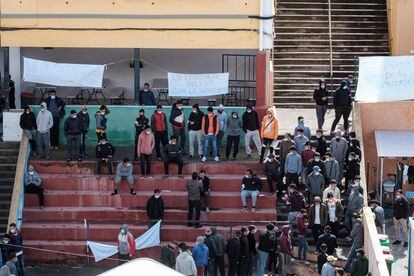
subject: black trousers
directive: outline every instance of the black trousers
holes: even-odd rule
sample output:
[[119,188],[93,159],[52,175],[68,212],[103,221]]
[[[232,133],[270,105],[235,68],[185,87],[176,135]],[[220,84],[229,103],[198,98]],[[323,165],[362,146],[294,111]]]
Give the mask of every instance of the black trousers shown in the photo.
[[271,145],[274,140],[269,138],[263,138],[261,152],[260,161],[261,163],[264,159],[264,154],[267,147],[268,145],[269,147],[270,154],[272,154],[274,149],[273,150],[273,146],[272,148]]
[[225,270],[224,255],[220,255],[222,256],[216,256],[214,263],[214,276],[215,276],[219,275],[216,273],[219,271],[221,276],[225,276]]
[[44,190],[39,186],[32,183],[28,184],[30,185],[25,186],[25,192],[29,194],[37,194],[38,196],[39,202],[39,206],[45,206],[44,201]]
[[233,148],[233,158],[237,158],[236,157],[238,153],[240,141],[240,135],[232,136],[234,135],[229,135],[227,136],[226,151],[226,158],[229,158],[232,146]]
[[272,272],[274,271],[276,273],[278,265],[278,252],[276,251],[271,251],[270,250],[268,259],[267,270],[268,272]]
[[119,261],[118,260],[118,265],[122,265],[122,264],[126,263],[126,262],[131,260],[130,256],[127,254],[125,255],[118,253],[118,257]]
[[169,173],[169,164],[172,163],[176,163],[178,166],[178,174],[180,175],[182,174],[183,164],[183,160],[181,158],[169,159],[167,158],[164,162],[164,169],[165,175],[168,175]]
[[229,259],[229,267],[228,274],[226,275],[231,276],[236,276],[238,271],[239,264],[238,260],[237,260],[230,258]]
[[332,124],[331,131],[332,132],[335,130],[336,126],[342,117],[343,117],[344,123],[344,128],[346,132],[348,129],[348,119],[352,110],[352,106],[337,106],[339,107],[335,107],[335,118]]
[[[140,159],[141,170],[142,176],[149,175],[150,175],[151,169],[151,155],[147,154],[141,154]],[[145,168],[145,164],[146,162],[146,166]]]
[[112,158],[108,158],[108,161],[107,161],[100,159],[97,160],[97,174],[99,175],[101,174],[101,170],[103,163],[108,163],[109,171],[109,172],[112,176],[113,172],[113,162]]
[[299,175],[295,173],[287,173],[286,176],[286,186],[288,186],[293,183],[297,185],[298,185],[299,179]]
[[60,117],[53,117],[53,126],[50,130],[50,146],[59,146],[59,131],[60,121]]
[[168,135],[167,131],[160,132],[156,131],[155,131],[154,135],[155,141],[156,156],[157,158],[161,158],[161,155],[160,144],[162,144],[164,148],[168,143]]
[[319,236],[323,234],[323,226],[319,224],[313,224],[311,227],[312,234],[314,242],[315,245],[317,241]]
[[86,146],[87,130],[86,132],[82,132],[81,135],[80,148],[80,152],[83,157],[85,154]]
[[278,173],[274,173],[267,175],[267,179],[269,188],[269,191],[272,193],[274,193],[273,182],[277,183],[276,184],[277,192],[280,193],[282,192],[283,188],[283,186],[281,182],[280,177]]
[[173,129],[173,132],[177,139],[177,144],[179,140],[180,145],[183,150],[185,149],[186,138],[186,134],[184,126],[183,128],[177,129]]
[[193,223],[193,213],[195,209],[195,224],[197,225],[199,224],[200,216],[200,200],[188,200],[188,204],[189,208],[187,218],[188,223]]
[[247,274],[247,270],[249,261],[249,258],[247,257],[241,257],[241,259],[239,263],[238,270],[238,275],[241,276],[245,276]]

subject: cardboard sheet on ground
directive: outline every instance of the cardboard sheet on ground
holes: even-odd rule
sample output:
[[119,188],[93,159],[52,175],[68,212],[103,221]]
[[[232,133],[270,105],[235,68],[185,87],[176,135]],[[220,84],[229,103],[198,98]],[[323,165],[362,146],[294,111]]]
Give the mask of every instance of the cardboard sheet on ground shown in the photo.
[[81,87],[86,87],[101,88],[105,66],[105,65],[76,64],[62,63],[58,63],[33,59],[29,58],[24,58],[24,68],[23,81],[28,82],[38,83],[58,86]]
[[174,97],[201,97],[217,95],[226,94],[228,93],[229,73],[201,74],[188,74],[168,73],[168,90],[169,96]]
[[398,56],[392,57],[379,56],[375,57],[359,57],[359,71],[357,91],[356,90],[355,100],[361,102],[382,102],[393,101],[410,100],[414,99],[414,56]]

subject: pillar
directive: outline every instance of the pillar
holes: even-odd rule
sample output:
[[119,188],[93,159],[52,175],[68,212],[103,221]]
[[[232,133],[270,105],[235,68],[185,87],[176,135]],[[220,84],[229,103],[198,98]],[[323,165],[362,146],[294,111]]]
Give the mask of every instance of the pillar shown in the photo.
[[16,109],[21,107],[21,78],[22,80],[21,73],[21,52],[20,47],[10,47],[9,52],[9,58],[10,62],[9,67],[11,78],[14,82],[15,86]]
[[134,103],[137,105],[141,104],[140,103],[139,97],[140,83],[140,49],[136,48],[134,48]]
[[267,108],[273,106],[273,71],[271,58],[270,54],[270,50],[266,50],[262,51],[257,51],[256,56],[256,109],[260,116],[264,116]]

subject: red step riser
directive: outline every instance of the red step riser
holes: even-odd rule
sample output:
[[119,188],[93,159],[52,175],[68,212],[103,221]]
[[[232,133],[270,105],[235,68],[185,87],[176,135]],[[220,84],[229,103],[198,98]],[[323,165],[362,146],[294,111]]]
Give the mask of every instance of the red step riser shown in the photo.
[[[263,168],[263,164],[259,164],[258,162],[251,162],[239,163],[235,162],[211,163],[192,163],[184,165],[183,174],[190,174],[195,171],[199,172],[203,168],[209,175],[217,174],[231,174],[244,175],[246,169],[250,168],[255,170],[261,172]],[[79,163],[73,162],[69,165],[63,161],[32,161],[29,163],[34,166],[37,172],[42,173],[76,174],[95,174],[96,162],[88,161]],[[153,161],[151,171],[155,174],[163,174],[164,172],[163,163]],[[170,174],[177,174],[177,165],[171,163],[170,168]],[[135,163],[133,170],[134,174],[140,174],[141,172],[139,164]],[[107,166],[103,165],[103,173],[108,174]],[[114,166],[114,171],[115,173],[116,166]]]
[[[63,206],[78,207],[109,207],[116,207],[120,208],[131,207],[145,207],[149,196],[140,195],[138,194],[134,196],[126,193],[114,196],[112,196],[108,193],[107,195],[93,195],[61,194],[54,194],[52,195],[45,193],[45,202],[46,206],[55,207]],[[242,207],[241,199],[239,195],[229,196],[221,196],[219,192],[217,195],[212,195],[210,199],[210,206],[213,208],[233,208]],[[176,195],[172,196],[165,193],[163,196],[166,207],[182,208],[183,209],[188,207],[187,197]],[[276,198],[273,196],[263,196],[258,199],[257,204],[257,208],[275,208],[276,204]],[[25,206],[38,206],[38,199],[36,195],[29,194],[25,196]],[[247,200],[248,206],[251,206],[251,201],[249,197]]]

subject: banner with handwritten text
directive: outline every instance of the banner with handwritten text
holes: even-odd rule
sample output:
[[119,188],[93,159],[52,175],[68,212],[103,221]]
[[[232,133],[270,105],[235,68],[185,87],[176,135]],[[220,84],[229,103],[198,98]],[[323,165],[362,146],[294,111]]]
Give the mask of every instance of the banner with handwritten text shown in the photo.
[[200,97],[216,95],[224,94],[228,94],[229,77],[229,73],[202,74],[186,74],[168,73],[168,82],[169,96],[174,97]]
[[414,56],[402,56],[388,57],[379,56],[375,57],[359,57],[359,71],[358,84],[355,99],[356,101],[367,102],[382,102],[406,100],[410,100],[414,99]]

